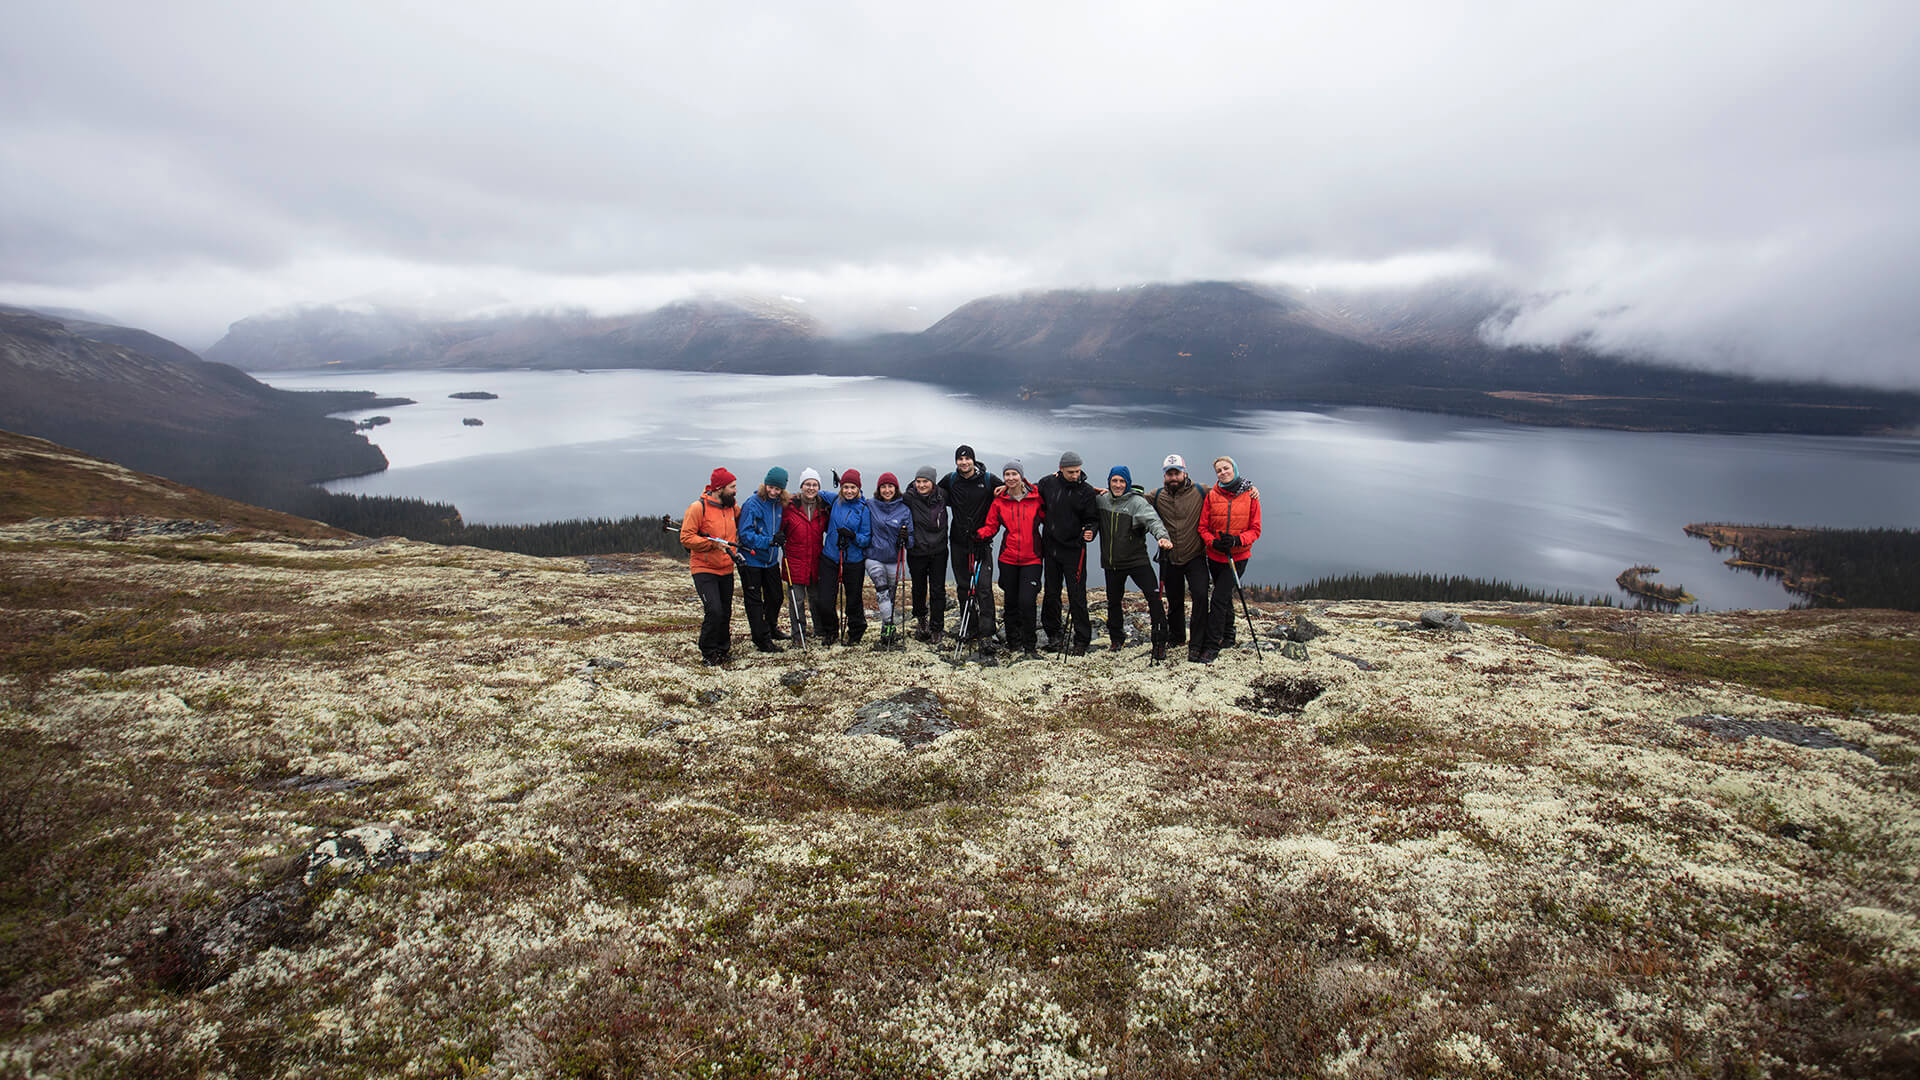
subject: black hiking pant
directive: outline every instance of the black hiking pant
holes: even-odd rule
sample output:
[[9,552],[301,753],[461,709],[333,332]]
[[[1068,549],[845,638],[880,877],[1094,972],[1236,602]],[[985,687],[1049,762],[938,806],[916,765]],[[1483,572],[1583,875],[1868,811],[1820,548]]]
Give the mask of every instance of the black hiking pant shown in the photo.
[[[1191,651],[1197,652],[1204,649],[1208,636],[1210,571],[1208,560],[1203,553],[1184,563],[1164,562],[1162,570],[1169,618],[1168,624],[1170,645],[1189,644]],[[1186,597],[1190,591],[1193,603],[1190,623],[1186,611]]]
[[1041,622],[1052,643],[1057,646],[1062,640],[1062,608],[1060,594],[1063,581],[1066,587],[1068,610],[1074,623],[1073,638],[1078,645],[1086,646],[1091,640],[1091,628],[1086,597],[1085,548],[1081,546],[1078,550],[1058,551],[1049,546],[1043,555],[1044,577],[1044,600],[1042,605]]
[[[978,549],[964,543],[950,545],[949,555],[956,583],[956,605],[963,609],[970,597],[977,601],[977,622],[967,628],[969,637],[991,637],[995,628],[995,607],[992,592],[993,573],[990,547],[984,545]],[[980,582],[982,586],[976,594],[971,585],[976,565],[980,567]]]
[[1129,579],[1138,586],[1146,598],[1150,615],[1151,639],[1156,645],[1167,640],[1166,615],[1157,585],[1157,580],[1150,566],[1143,564],[1128,568],[1109,568],[1105,570],[1107,601],[1107,619],[1110,641],[1118,646],[1125,639],[1123,602],[1126,585]]
[[752,640],[756,646],[770,645],[773,640],[772,635],[778,628],[781,605],[784,600],[783,587],[779,568],[741,565],[739,571],[742,587],[742,598]]
[[947,569],[947,552],[918,554],[909,552],[907,564],[911,579],[912,601],[912,614],[916,620],[928,618],[928,629],[937,632],[944,632],[943,620],[948,606],[946,585]]
[[1208,649],[1218,650],[1234,646],[1237,640],[1234,623],[1235,573],[1243,575],[1249,559],[1241,559],[1234,563],[1206,561],[1210,565],[1212,595],[1206,645]]
[[704,659],[716,662],[726,659],[730,654],[730,617],[734,588],[733,574],[692,573],[693,582],[702,604],[703,615],[699,637],[699,648]]
[[1040,565],[1020,566],[1002,562],[998,564],[1005,611],[1007,648],[1031,651],[1037,649],[1036,602],[1042,579],[1042,569]]
[[846,619],[846,644],[857,644],[864,635],[867,623],[864,605],[864,589],[866,578],[864,560],[848,560],[841,564],[823,554],[815,587],[814,604],[814,626],[822,644],[829,643],[839,638],[841,627],[835,604],[844,600]]

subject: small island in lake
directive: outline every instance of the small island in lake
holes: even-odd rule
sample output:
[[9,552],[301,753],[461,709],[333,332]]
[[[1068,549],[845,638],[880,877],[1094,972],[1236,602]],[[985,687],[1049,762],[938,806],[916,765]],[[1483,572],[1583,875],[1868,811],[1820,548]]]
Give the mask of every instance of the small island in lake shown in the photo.
[[462,420],[463,425],[473,427],[482,426],[483,422],[480,418],[468,417]]
[[1626,569],[1616,579],[1616,584],[1622,589],[1636,596],[1660,605],[1680,606],[1697,603],[1697,599],[1680,586],[1659,584],[1646,580],[1646,576],[1659,573],[1659,568],[1649,565],[1636,565]]
[[500,395],[485,391],[467,391],[450,394],[448,398],[464,400],[497,400]]

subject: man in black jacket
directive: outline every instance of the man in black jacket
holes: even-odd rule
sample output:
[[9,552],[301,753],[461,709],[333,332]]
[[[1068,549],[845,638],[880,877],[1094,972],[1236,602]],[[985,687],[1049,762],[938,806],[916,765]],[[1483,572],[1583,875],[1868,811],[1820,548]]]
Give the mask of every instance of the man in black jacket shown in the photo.
[[1043,596],[1041,623],[1055,649],[1064,644],[1060,590],[1064,580],[1073,624],[1073,642],[1064,646],[1070,655],[1083,655],[1087,651],[1092,631],[1086,601],[1085,545],[1093,539],[1098,527],[1097,490],[1085,481],[1082,457],[1069,450],[1061,456],[1057,473],[1042,478],[1036,486],[1045,510],[1042,551],[1043,567]]
[[[990,542],[977,540],[977,531],[985,525],[988,511],[1003,482],[980,467],[972,446],[962,445],[955,450],[955,470],[941,479],[937,485],[944,495],[951,517],[949,553],[956,582],[956,602],[963,611],[970,597],[977,601],[978,623],[968,628],[970,637],[990,639],[995,629],[994,603],[992,588],[993,559]],[[986,567],[980,578],[983,587],[976,592],[971,587],[975,565]]]

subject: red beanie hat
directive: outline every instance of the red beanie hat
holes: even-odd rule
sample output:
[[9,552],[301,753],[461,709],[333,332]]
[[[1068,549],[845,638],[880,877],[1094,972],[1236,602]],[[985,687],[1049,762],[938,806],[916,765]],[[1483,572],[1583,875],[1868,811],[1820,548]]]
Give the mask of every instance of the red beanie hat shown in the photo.
[[718,467],[713,470],[707,487],[707,491],[715,491],[737,481],[737,477],[724,467]]
[[896,490],[900,487],[897,476],[891,472],[883,472],[878,478],[876,482],[876,490],[882,486],[890,485],[895,486]]
[[857,469],[848,469],[839,474],[839,478],[840,484],[851,483],[858,487],[863,483],[860,474]]

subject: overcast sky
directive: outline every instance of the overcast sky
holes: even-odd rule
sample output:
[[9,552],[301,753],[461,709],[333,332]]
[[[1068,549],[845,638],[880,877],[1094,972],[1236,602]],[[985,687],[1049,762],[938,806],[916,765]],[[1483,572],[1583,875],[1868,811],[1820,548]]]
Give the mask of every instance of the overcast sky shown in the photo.
[[10,0],[0,46],[0,301],[90,307],[204,348],[232,321],[274,306],[371,294],[637,310],[697,291],[797,296],[833,323],[921,327],[967,298],[1010,289],[1226,278],[1318,285],[1406,284],[1460,273],[1498,279],[1529,297],[1507,338],[1540,344],[1574,338],[1727,368],[1920,387],[1920,2],[1323,2],[1319,3],[670,3],[168,3]]

